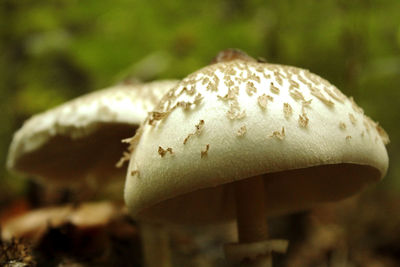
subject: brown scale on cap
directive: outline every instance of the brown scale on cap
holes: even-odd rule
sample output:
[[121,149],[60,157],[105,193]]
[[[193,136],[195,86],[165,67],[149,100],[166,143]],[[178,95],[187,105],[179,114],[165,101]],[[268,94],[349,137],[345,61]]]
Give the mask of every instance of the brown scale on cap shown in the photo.
[[306,128],[308,125],[309,119],[305,113],[301,114],[300,113],[298,121],[300,126]]
[[304,97],[300,91],[296,90],[291,90],[290,92],[290,96],[296,101],[305,101]]
[[181,94],[185,92],[187,92],[188,95],[194,95],[196,91],[196,89],[194,85],[192,85],[190,89],[186,89],[188,88],[186,86],[182,88],[184,89],[181,90]]
[[191,106],[200,104],[200,103],[203,99],[203,97],[199,92],[195,97],[193,101],[192,102],[182,101],[177,102],[175,106],[171,109],[171,111],[177,107],[181,107],[185,110],[191,109],[190,108]]
[[340,95],[337,94],[338,89],[335,90],[335,92],[333,92],[329,89],[327,88],[329,87],[324,87],[324,91],[332,98],[337,101],[341,103],[344,103],[344,99],[342,94]]
[[150,113],[150,117],[148,122],[150,125],[154,125],[154,122],[157,121],[161,120],[167,116],[169,114],[166,112],[161,112],[155,111]]
[[194,136],[195,135],[199,135],[202,131],[205,123],[204,120],[200,120],[198,124],[196,125],[195,126],[196,129],[194,133],[191,133],[184,139],[183,144],[186,144],[190,137]]
[[254,73],[248,73],[248,77],[247,78],[248,80],[252,80],[258,83],[260,83],[260,81],[261,81],[259,76]]
[[254,92],[255,94],[257,91],[256,87],[255,87],[253,82],[247,82],[246,87],[246,91],[249,96],[252,96]]
[[264,74],[264,70],[263,67],[259,66],[260,67],[256,67],[256,71],[259,73]]
[[[329,107],[333,107],[335,103],[321,92],[322,90],[316,86],[322,86],[325,93],[334,100],[343,103],[346,98],[340,91],[328,82],[314,74],[313,74],[308,71],[302,71],[302,75],[298,75],[299,81],[305,84],[309,89],[312,95],[314,96]],[[333,89],[331,91],[328,87]]]
[[141,134],[143,128],[142,127],[138,127],[140,128],[135,132],[137,133],[135,136],[121,140],[122,143],[126,143],[129,144],[127,151],[124,151],[120,159],[115,165],[116,168],[121,168],[125,162],[129,162],[130,157],[132,152],[138,141],[139,137]]
[[209,77],[204,77],[202,81],[202,85],[205,85],[209,83],[210,81]]
[[271,79],[271,75],[269,74],[265,74],[263,71],[262,73],[265,79]]
[[218,91],[218,85],[215,81],[215,83],[209,82],[207,86],[207,90],[212,91]]
[[177,104],[178,107],[182,107],[184,110],[188,110],[190,107],[192,103],[184,101],[179,101]]
[[340,100],[338,100],[339,102],[344,103],[344,102],[347,98],[348,97],[344,95],[339,89],[332,85],[331,89]]
[[217,97],[221,100],[232,100],[236,99],[239,92],[239,87],[237,86],[232,87],[228,88],[228,91],[226,95],[224,96],[222,96],[218,95]]
[[208,89],[206,90],[213,91],[218,91],[218,88],[220,80],[219,79],[217,75],[213,75],[212,82],[210,80],[208,83],[206,88]]
[[324,82],[320,77],[315,74],[310,72],[308,70],[304,72],[305,75],[308,80],[309,80],[316,85],[320,84]]
[[[203,99],[203,96],[199,93],[195,96],[192,102],[184,101],[177,101],[173,107],[171,107],[172,100],[175,99],[187,90],[183,90],[187,87],[184,87],[176,96],[174,95],[172,90],[167,94],[164,97],[159,104],[157,108],[158,109],[163,109],[167,111],[163,112],[165,111],[154,111],[149,113],[148,122],[151,125],[155,125],[155,121],[160,121],[166,118],[172,111],[178,107],[180,107],[186,110],[190,109],[191,106],[200,104]],[[191,91],[189,95],[194,95]],[[194,87],[191,88],[194,89]]]
[[303,79],[303,76],[299,74],[297,74],[297,77],[300,82],[306,85],[308,83],[304,77]]
[[278,83],[281,87],[283,85],[283,81],[282,78],[284,78],[280,71],[275,71],[274,73],[275,79]]
[[275,94],[279,95],[280,91],[280,89],[278,87],[274,86],[273,82],[271,82],[270,85],[270,91]]
[[292,79],[289,80],[290,86],[291,88],[295,88],[299,89],[300,88],[299,83],[298,83]]
[[329,99],[323,95],[319,89],[315,87],[311,87],[310,90],[311,90],[311,94],[317,98],[322,102],[327,105],[327,106],[332,107],[334,106],[334,102],[333,102]]
[[390,142],[389,136],[383,128],[378,124],[376,125],[376,129],[382,140],[385,145],[389,144]]
[[357,113],[362,114],[364,114],[364,110],[356,104],[353,97],[352,96],[350,97],[349,98],[352,105],[353,110]]
[[311,108],[311,105],[312,99],[308,100],[302,101],[302,112],[305,113],[306,108]]
[[224,83],[228,88],[234,86],[234,80],[233,82],[230,75],[224,75]]
[[370,117],[366,116],[364,116],[365,122],[367,126],[367,128],[372,128],[372,129],[376,127],[377,123],[373,121]]
[[345,130],[346,128],[346,124],[344,122],[340,122],[339,124],[339,128],[342,130]]
[[227,112],[227,117],[232,120],[238,119],[239,120],[245,117],[246,116],[246,112],[245,110],[241,110],[239,103],[236,99],[234,100],[233,100],[229,107],[229,109]]
[[158,149],[158,154],[162,157],[163,157],[167,154],[165,153],[170,153],[172,155],[174,154],[172,148],[168,147],[167,149],[163,149],[160,145]]
[[365,129],[368,134],[370,134],[370,126],[367,121],[366,118],[364,118],[363,123]]
[[349,119],[354,126],[357,122],[356,118],[355,117],[352,113],[349,113]]
[[237,132],[238,133],[236,133],[238,137],[244,136],[247,132],[247,128],[244,124],[244,126],[241,126]]
[[292,107],[289,105],[291,104],[285,103],[283,105],[283,110],[285,118],[287,119],[292,115],[293,111]]
[[368,134],[370,129],[370,128],[375,129],[377,132],[379,136],[385,145],[389,144],[390,142],[389,136],[388,135],[384,129],[378,123],[374,121],[369,117],[365,115],[364,116],[364,125],[367,131]]
[[208,153],[210,145],[208,143],[205,148],[202,150],[201,151],[201,158],[203,158],[209,155],[208,154]]
[[258,104],[262,109],[266,109],[267,107],[268,101],[273,101],[273,97],[265,94],[264,94],[262,95],[261,95],[257,98]]
[[130,172],[131,176],[139,175],[140,174],[139,170],[133,170]]
[[227,77],[234,76],[238,73],[237,72],[233,67],[228,67],[226,70],[226,74],[231,76],[229,76]]
[[285,129],[286,128],[282,127],[281,131],[275,131],[268,137],[274,137],[278,139],[279,140],[283,140],[285,136]]

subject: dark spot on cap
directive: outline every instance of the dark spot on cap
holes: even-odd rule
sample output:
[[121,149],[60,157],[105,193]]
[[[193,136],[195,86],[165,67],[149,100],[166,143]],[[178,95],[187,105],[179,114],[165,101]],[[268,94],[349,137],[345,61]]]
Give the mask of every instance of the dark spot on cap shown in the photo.
[[235,60],[240,60],[247,61],[256,62],[256,60],[248,55],[244,52],[238,49],[234,49],[230,48],[231,49],[227,49],[220,52],[215,56],[211,62],[211,64],[213,64],[223,62],[227,62]]

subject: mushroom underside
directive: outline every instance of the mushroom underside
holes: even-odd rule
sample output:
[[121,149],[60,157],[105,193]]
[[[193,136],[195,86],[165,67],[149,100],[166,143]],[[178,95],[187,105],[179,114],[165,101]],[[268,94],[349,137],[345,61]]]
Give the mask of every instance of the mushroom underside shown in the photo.
[[[267,174],[263,175],[267,215],[274,216],[292,212],[304,210],[323,202],[337,201],[350,196],[360,191],[368,184],[380,179],[380,172],[375,168],[367,165],[363,165],[346,163],[334,164],[310,167]],[[193,223],[202,224],[234,220],[236,216],[235,214],[234,183],[229,183],[210,188],[201,189],[160,202],[148,208],[141,211],[138,215],[141,219],[156,222],[179,224]]]
[[71,186],[82,183],[82,179],[88,178],[89,175],[95,173],[98,178],[103,182],[117,177],[121,177],[121,181],[125,176],[126,168],[117,169],[115,165],[120,158],[122,153],[126,148],[126,144],[121,142],[122,139],[132,136],[137,126],[124,124],[99,124],[96,130],[88,136],[73,139],[70,136],[58,134],[53,136],[42,146],[38,149],[24,154],[15,161],[15,169],[19,171],[29,173],[43,180],[50,180],[55,184],[61,186]]

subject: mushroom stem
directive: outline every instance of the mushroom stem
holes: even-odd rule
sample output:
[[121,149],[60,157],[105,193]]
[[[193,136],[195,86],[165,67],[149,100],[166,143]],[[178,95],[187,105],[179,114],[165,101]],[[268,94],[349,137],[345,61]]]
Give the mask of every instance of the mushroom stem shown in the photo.
[[239,243],[246,243],[266,240],[268,237],[268,229],[266,211],[266,206],[264,194],[264,182],[262,176],[246,179],[235,182],[236,213],[238,229]]
[[145,222],[147,223],[141,223],[140,227],[141,229],[143,254],[144,258],[144,265],[147,267],[172,267],[171,259],[171,255],[169,243],[169,235],[167,230],[163,226],[156,224]]
[[[261,241],[266,241],[268,238],[268,229],[266,211],[266,203],[264,193],[264,182],[261,176],[251,178],[238,181],[235,184],[236,212],[239,244],[254,243]],[[242,259],[246,266],[259,266],[268,267],[272,266],[272,259],[270,251],[265,253],[267,254],[259,255],[255,258]]]

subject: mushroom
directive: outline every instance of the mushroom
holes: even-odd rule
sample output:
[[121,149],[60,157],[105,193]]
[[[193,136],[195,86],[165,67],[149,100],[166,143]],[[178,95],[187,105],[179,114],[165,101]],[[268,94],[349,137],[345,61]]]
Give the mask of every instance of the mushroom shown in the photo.
[[75,99],[45,112],[34,116],[28,120],[24,124],[15,134],[11,144],[8,156],[7,166],[10,170],[33,175],[36,179],[47,184],[66,187],[81,186],[94,180],[96,183],[115,180],[121,181],[126,169],[114,167],[125,147],[121,140],[132,135],[138,126],[145,118],[148,112],[160,99],[163,94],[177,83],[174,79],[143,84],[127,85],[122,84],[106,89],[94,92]]
[[287,245],[286,240],[268,240],[267,217],[311,208],[319,203],[340,200],[360,191],[367,185],[383,178],[388,168],[388,156],[385,146],[389,141],[388,136],[380,126],[364,114],[363,110],[326,80],[304,69],[288,66],[258,62],[245,54],[237,51],[230,50],[217,56],[216,62],[186,77],[173,90],[169,91],[139,129],[130,146],[131,155],[124,192],[125,201],[132,215],[143,220],[174,223],[192,223],[203,224],[237,219],[239,243],[225,245],[225,255],[230,260],[238,262],[249,261],[258,266],[271,266],[271,252],[285,252]]
[[[49,186],[77,188],[92,191],[94,189],[99,190],[101,195],[111,196],[115,199],[115,192],[119,193],[117,197],[121,199],[124,177],[127,168],[116,168],[116,164],[125,148],[126,144],[121,143],[121,140],[132,135],[139,125],[165,92],[178,83],[176,80],[165,80],[141,84],[122,84],[83,96],[40,114],[34,116],[24,123],[23,127],[16,132],[12,141],[8,156],[7,166],[11,170],[33,175],[36,180]],[[165,243],[167,239],[164,230],[151,225],[144,225],[141,234],[144,247],[148,247],[146,244],[157,237]],[[168,266],[168,246],[161,246],[157,248],[153,248],[152,252],[162,254],[166,263],[161,266]],[[152,258],[149,253],[145,252],[146,261]],[[159,264],[160,259],[156,259]],[[153,231],[149,232],[150,227]]]

